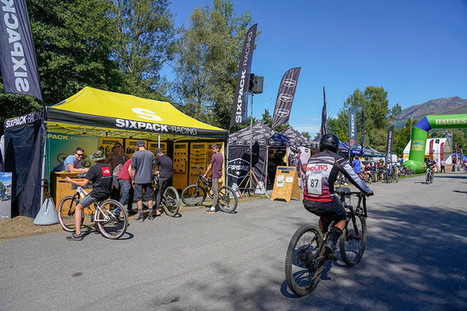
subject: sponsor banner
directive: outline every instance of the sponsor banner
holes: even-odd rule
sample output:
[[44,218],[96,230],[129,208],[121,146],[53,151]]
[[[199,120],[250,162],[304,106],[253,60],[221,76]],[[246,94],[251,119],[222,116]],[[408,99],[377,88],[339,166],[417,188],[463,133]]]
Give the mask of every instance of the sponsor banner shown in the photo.
[[12,175],[14,175],[10,172],[0,172],[0,218],[11,218],[12,214],[11,212],[12,182]]
[[26,5],[24,0],[1,0],[0,21],[0,65],[6,93],[12,93],[32,96],[37,98],[42,101],[36,57],[28,14]]
[[322,136],[326,134],[327,134],[327,115],[326,100],[325,89],[323,85],[323,106],[322,111],[321,130],[321,134]]
[[362,137],[361,135],[361,153],[363,156],[364,142],[364,123],[365,119],[364,118],[364,112],[362,109],[362,118],[361,133]]
[[282,78],[279,88],[271,127],[273,129],[280,125],[288,122],[295,93],[301,68],[302,67],[297,67],[291,69],[286,72]]
[[385,163],[387,164],[392,163],[392,152],[393,140],[393,136],[394,126],[391,126],[388,132],[387,145],[386,152],[386,156]]
[[356,111],[356,107],[351,107],[349,114],[349,150],[353,150],[357,148],[357,123],[356,119],[357,115]]
[[249,161],[246,160],[241,158],[236,158],[234,159],[229,161],[228,164],[228,175],[235,178],[242,178],[246,177],[249,171],[250,165]]
[[62,110],[52,108],[48,108],[47,116],[49,121],[78,124],[95,127],[97,123],[101,127],[108,128],[112,128],[136,131],[151,132],[166,134],[189,136],[204,137],[226,139],[228,134],[227,131],[210,130],[172,125],[150,122],[139,121],[117,118],[94,115],[83,114]]
[[248,31],[245,37],[240,61],[235,93],[232,111],[232,117],[230,127],[247,122],[247,107],[248,101],[249,81],[254,47],[256,34],[257,24],[253,24]]
[[44,111],[38,111],[40,112],[35,112],[31,113],[18,117],[10,119],[4,120],[4,126],[5,130],[8,129],[36,122],[36,121],[40,121],[44,120],[45,115]]
[[85,155],[82,159],[82,168],[88,168],[95,164],[88,156],[98,149],[99,137],[68,134],[49,132],[46,137],[47,150],[46,157],[45,176],[48,177],[53,169],[65,160],[67,156],[72,155],[78,146],[84,150]]
[[422,140],[414,140],[411,145],[411,148],[412,150],[423,151],[425,150],[425,148],[424,144]]

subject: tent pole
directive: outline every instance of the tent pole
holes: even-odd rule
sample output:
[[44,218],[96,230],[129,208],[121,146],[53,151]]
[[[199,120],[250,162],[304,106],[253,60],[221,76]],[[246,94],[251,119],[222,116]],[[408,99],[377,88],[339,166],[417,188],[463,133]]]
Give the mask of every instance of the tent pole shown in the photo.
[[160,148],[160,134],[158,134],[158,148]]

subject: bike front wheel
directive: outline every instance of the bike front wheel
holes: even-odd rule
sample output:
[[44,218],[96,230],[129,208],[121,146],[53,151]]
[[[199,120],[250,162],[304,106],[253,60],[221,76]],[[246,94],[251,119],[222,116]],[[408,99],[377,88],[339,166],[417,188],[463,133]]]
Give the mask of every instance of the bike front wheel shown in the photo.
[[[58,214],[59,222],[63,229],[68,232],[73,232],[76,230],[75,221],[75,211],[76,207],[79,203],[78,199],[71,196],[65,196],[60,202],[58,208]],[[84,220],[84,212],[82,212],[81,225],[82,227]]]
[[234,212],[238,204],[237,197],[233,189],[228,186],[223,186],[219,188],[218,202],[220,207],[220,209],[224,212],[230,213]]
[[359,263],[363,255],[365,248],[366,244],[367,234],[366,221],[364,217],[360,215],[356,215],[350,218],[343,233],[339,239],[340,253],[342,260],[349,266],[354,266]]
[[205,201],[206,197],[206,193],[204,189],[195,184],[194,184],[185,188],[182,192],[181,198],[184,204],[188,206],[193,206],[202,204]]
[[118,239],[125,233],[128,226],[128,217],[126,212],[125,212],[121,203],[112,199],[110,199],[103,202],[99,209],[97,209],[96,214],[95,220],[100,231],[103,236],[110,239]]
[[165,214],[169,216],[174,217],[178,214],[180,207],[180,199],[177,191],[174,187],[170,186],[165,189],[163,196],[162,204]]
[[319,228],[313,225],[302,225],[294,234],[289,244],[286,255],[285,266],[285,275],[288,286],[294,293],[300,296],[305,296],[314,290],[319,282],[324,266],[325,261],[320,254],[320,250],[323,243],[323,237]]

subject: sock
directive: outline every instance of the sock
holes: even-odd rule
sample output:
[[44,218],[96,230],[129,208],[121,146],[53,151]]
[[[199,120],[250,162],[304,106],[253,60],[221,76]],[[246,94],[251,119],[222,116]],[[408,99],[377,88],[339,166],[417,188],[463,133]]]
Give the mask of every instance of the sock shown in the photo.
[[150,208],[148,210],[149,215],[152,216],[153,214],[153,210],[154,209]]
[[330,240],[335,246],[336,244],[338,239],[343,232],[342,230],[336,227],[332,227],[332,229],[330,231]]
[[143,216],[143,209],[138,209],[138,214],[139,216]]

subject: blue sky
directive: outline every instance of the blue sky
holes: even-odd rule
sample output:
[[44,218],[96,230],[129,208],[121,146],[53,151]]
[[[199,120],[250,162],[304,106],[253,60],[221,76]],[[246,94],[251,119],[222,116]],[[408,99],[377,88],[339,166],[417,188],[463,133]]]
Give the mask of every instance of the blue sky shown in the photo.
[[[312,136],[319,130],[324,86],[326,90],[328,116],[335,116],[345,100],[357,88],[363,91],[367,86],[382,86],[387,90],[390,106],[399,103],[403,109],[432,99],[456,96],[467,99],[467,0],[384,0],[362,1],[306,0],[272,1],[262,0],[234,0],[234,5],[237,12],[249,11],[262,32],[253,56],[252,73],[264,76],[264,93],[254,96],[253,116],[259,119],[266,108],[273,113],[280,80],[287,70],[294,67],[302,67],[289,122],[297,130],[310,132]],[[213,1],[185,0],[174,0],[169,9],[175,16],[176,26],[189,25],[189,16],[195,7],[204,5]]]

